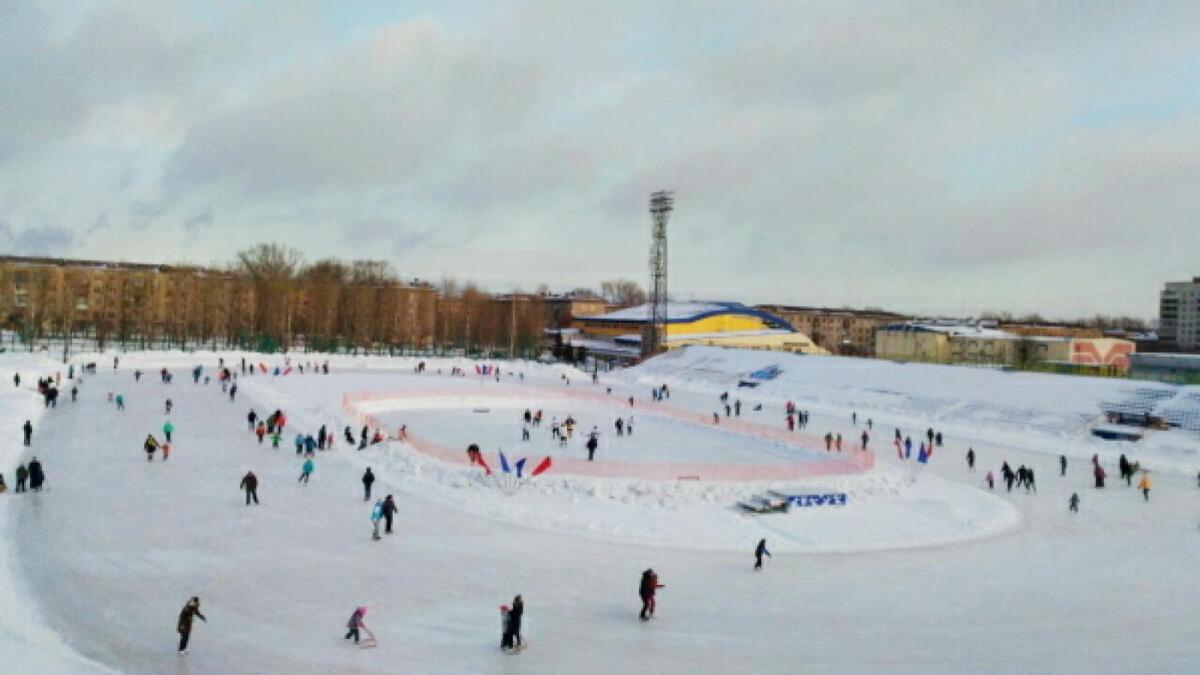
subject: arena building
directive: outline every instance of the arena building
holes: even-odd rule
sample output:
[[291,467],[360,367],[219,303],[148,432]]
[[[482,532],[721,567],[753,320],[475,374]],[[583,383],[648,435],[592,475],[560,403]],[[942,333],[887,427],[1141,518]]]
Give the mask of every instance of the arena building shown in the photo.
[[[770,313],[735,302],[668,302],[664,344],[668,350],[687,345],[703,345],[781,351],[810,354],[828,354],[805,335],[798,332],[782,319]],[[642,334],[650,319],[650,305],[644,304],[599,315],[575,317],[574,326],[578,333],[566,337],[571,346],[598,358],[614,360],[633,360],[639,356]]]

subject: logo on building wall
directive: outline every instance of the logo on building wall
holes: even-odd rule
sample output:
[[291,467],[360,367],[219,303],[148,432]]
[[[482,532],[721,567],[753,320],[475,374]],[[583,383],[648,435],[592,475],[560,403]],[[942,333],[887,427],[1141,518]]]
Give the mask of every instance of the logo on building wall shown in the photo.
[[1129,367],[1129,356],[1134,352],[1134,344],[1119,342],[1111,344],[1106,350],[1098,341],[1086,340],[1075,340],[1072,344],[1071,362],[1079,364],[1102,365],[1116,366],[1123,369]]

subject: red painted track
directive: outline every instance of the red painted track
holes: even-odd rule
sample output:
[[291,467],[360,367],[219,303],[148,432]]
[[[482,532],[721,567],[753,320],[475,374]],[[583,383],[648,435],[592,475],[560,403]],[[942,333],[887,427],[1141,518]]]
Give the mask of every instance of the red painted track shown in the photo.
[[[581,459],[553,457],[552,473],[593,477],[657,480],[752,481],[787,481],[819,476],[856,474],[874,467],[875,458],[872,452],[853,449],[832,455],[828,460],[743,464],[635,461],[588,461]],[[640,416],[652,415],[673,418],[713,428],[711,417],[658,402],[638,402],[630,409],[626,399],[582,390],[556,389],[531,385],[517,386],[496,384],[479,393],[488,397],[537,398],[558,398],[583,401],[626,411],[633,410]],[[382,428],[376,418],[360,409],[360,404],[367,402],[408,401],[437,397],[470,397],[471,392],[459,388],[384,392],[358,392],[343,396],[342,407],[345,413],[363,424]],[[726,433],[765,439],[819,454],[826,454],[823,439],[801,432],[793,432],[737,419],[723,418],[717,428]],[[465,448],[452,448],[422,436],[409,428],[406,442],[416,451],[448,464],[468,465]]]

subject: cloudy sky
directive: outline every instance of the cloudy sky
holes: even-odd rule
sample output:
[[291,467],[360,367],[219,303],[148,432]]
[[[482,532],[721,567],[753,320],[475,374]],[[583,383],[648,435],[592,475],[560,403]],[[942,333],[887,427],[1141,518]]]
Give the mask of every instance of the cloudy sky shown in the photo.
[[70,3],[0,0],[0,252],[167,262],[215,263],[261,240],[292,244],[308,257],[386,258],[405,276],[470,278],[495,289],[587,286],[618,275],[644,280],[650,191],[674,188],[678,203],[670,227],[671,288],[676,297],[862,306],[960,314],[999,308],[1064,316],[1113,312],[1153,317],[1161,281],[1200,275],[1200,2],[589,2],[499,3],[356,2]]

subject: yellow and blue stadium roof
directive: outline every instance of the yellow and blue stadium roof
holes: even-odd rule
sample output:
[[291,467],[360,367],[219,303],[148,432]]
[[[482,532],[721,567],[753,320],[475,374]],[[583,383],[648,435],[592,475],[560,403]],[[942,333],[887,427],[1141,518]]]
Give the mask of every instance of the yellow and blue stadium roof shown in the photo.
[[[666,323],[677,324],[686,324],[714,316],[733,314],[758,318],[767,326],[773,329],[795,332],[793,328],[784,320],[768,312],[736,302],[668,302]],[[626,323],[632,325],[646,324],[650,318],[650,304],[643,304],[636,306],[622,309],[602,315],[576,317],[576,320],[584,322]]]

